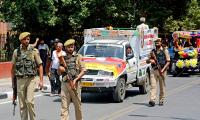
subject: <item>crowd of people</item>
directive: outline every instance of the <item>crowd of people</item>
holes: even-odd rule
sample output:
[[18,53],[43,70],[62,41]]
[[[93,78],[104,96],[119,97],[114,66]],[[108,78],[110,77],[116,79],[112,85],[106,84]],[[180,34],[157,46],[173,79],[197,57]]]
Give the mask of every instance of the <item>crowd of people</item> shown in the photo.
[[[50,83],[51,87],[51,91],[50,96],[60,95],[61,99],[61,120],[69,120],[69,104],[73,101],[75,108],[75,112],[76,120],[82,120],[81,97],[81,90],[80,81],[86,70],[83,63],[81,61],[81,55],[75,52],[75,39],[68,39],[64,44],[57,38],[53,41],[51,41],[52,46],[50,47],[46,44],[44,38],[37,38],[35,44],[29,44],[30,40],[30,32],[24,32],[20,34],[19,39],[21,43],[19,48],[15,49],[12,59],[13,64],[11,73],[13,78],[16,77],[17,79],[17,95],[19,99],[21,118],[23,120],[28,120],[28,115],[31,120],[35,120],[34,101],[34,91],[37,82],[35,78],[39,70],[39,76],[40,80],[38,85],[42,90],[43,86],[43,75],[46,74],[49,78]],[[155,106],[156,95],[157,87],[157,82],[159,82],[160,88],[159,105],[164,105],[165,91],[165,87],[166,71],[170,61],[168,50],[162,47],[162,41],[159,37],[155,42],[156,47],[151,53],[147,62],[152,64],[153,70],[151,74],[151,85],[149,106]],[[148,25],[145,24],[145,18],[141,18],[141,24],[136,28],[139,30],[149,29]],[[129,48],[127,48],[127,56],[131,56],[132,50]],[[37,48],[35,47],[39,44]]]
[[[21,44],[18,48],[14,50],[12,61],[13,65],[11,71],[13,80],[16,80],[17,84],[13,87],[17,87],[17,95],[19,99],[20,114],[22,120],[28,120],[29,117],[31,120],[35,120],[36,117],[34,107],[34,89],[35,91],[37,81],[36,81],[35,77],[39,71],[39,81],[38,85],[42,90],[43,86],[43,75],[48,75],[51,87],[51,91],[50,96],[60,95],[61,99],[61,120],[69,120],[69,106],[72,101],[75,107],[76,120],[82,120],[81,102],[81,98],[80,79],[84,75],[85,71],[84,66],[81,61],[81,56],[75,52],[75,39],[70,39],[65,42],[63,48],[63,43],[61,43],[59,39],[56,39],[50,43],[54,44],[50,47],[45,43],[43,38],[36,38],[35,44],[29,44],[30,40],[30,32],[24,32],[20,34],[19,39]],[[15,95],[13,101],[15,101],[17,97]],[[39,42],[38,48],[36,47]]]

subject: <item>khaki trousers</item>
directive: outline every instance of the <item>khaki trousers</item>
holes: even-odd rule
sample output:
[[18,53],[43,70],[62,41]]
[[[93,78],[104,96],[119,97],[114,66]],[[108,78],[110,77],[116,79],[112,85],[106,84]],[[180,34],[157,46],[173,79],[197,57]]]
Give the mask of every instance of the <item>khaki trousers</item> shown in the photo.
[[17,78],[17,92],[19,101],[19,105],[20,109],[21,120],[28,120],[28,115],[29,113],[30,120],[35,120],[34,102],[34,91],[36,87],[36,79],[33,77],[29,78]]
[[159,97],[159,101],[162,102],[164,101],[165,95],[165,80],[167,72],[166,70],[164,73],[164,81],[160,74],[157,68],[155,71],[153,68],[151,75],[151,86],[150,95],[150,99],[151,101],[155,101],[156,100],[157,90],[157,84],[159,81],[160,92]]
[[84,119],[82,117],[81,102],[81,91],[80,82],[77,83],[77,90],[72,90],[69,83],[67,82],[62,82],[61,89],[61,120],[69,120],[69,106],[71,102],[72,101],[74,105],[75,111],[76,120],[80,120]]

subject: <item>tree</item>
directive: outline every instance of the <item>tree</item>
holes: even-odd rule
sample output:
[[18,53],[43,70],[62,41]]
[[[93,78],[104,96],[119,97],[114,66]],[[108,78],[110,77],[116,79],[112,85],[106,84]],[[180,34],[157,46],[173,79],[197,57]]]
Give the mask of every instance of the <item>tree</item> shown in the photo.
[[[184,24],[179,21],[189,24],[189,20],[190,16],[194,14],[197,15],[199,10],[198,5],[195,7],[186,8],[188,7],[186,3],[190,3],[190,0],[183,0],[179,1],[175,0],[41,0],[15,0],[17,1],[9,0],[4,0],[0,9],[3,16],[0,13],[0,18],[3,18],[7,21],[13,23],[14,28],[18,31],[29,31],[33,33],[39,33],[48,36],[55,37],[53,38],[63,36],[63,38],[70,37],[68,33],[78,30],[82,31],[86,28],[99,27],[106,27],[107,25],[111,25],[114,27],[131,27],[135,28],[139,23],[139,19],[142,15],[147,18],[147,22],[150,27],[158,27],[161,32],[168,31],[173,27],[178,28],[178,24],[180,25]],[[199,16],[193,17],[194,21],[198,21]],[[200,25],[195,22],[195,24],[190,24],[194,27]],[[190,7],[191,6],[195,6],[195,3],[191,3]],[[189,10],[188,15],[184,14]]]
[[13,23],[14,27],[15,28],[19,31],[25,31],[23,30],[29,31],[35,33],[35,32],[40,33],[47,33],[51,32],[56,35],[67,33],[70,30],[76,29],[81,27],[83,19],[87,17],[89,14],[88,10],[86,6],[86,5],[91,2],[87,0],[82,1],[78,0],[42,0],[44,1],[38,0],[19,0],[15,1],[11,0],[4,0],[3,2],[3,6],[1,10],[4,15],[6,21],[11,22]]
[[188,2],[186,12],[187,13],[180,18],[176,20],[175,18],[174,20],[172,16],[171,16],[166,20],[165,25],[165,30],[168,31],[172,32],[176,30],[186,30],[199,29],[200,23],[200,11],[199,2],[196,0],[191,0],[191,2]]

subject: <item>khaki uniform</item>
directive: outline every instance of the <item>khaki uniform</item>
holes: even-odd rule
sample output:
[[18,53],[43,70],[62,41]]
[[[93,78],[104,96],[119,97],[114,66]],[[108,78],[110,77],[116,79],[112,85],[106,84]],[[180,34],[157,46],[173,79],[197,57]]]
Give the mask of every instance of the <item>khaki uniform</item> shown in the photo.
[[[163,77],[161,76],[158,69],[154,68],[153,69],[151,75],[151,84],[150,97],[150,101],[154,101],[155,103],[157,91],[157,83],[159,82],[160,91],[159,98],[159,102],[163,102],[165,97],[165,79],[167,74],[167,70],[164,71],[163,76]],[[170,57],[169,53],[167,49],[163,49],[161,46],[161,50],[157,51],[159,50],[154,51],[158,53],[161,52],[162,49],[164,53],[166,58],[166,61],[170,61]]]
[[[34,102],[34,91],[36,87],[36,81],[35,76],[30,77],[26,76],[27,77],[17,77],[17,93],[19,101],[20,110],[21,118],[23,120],[28,120],[28,113],[30,117],[30,120],[35,120]],[[32,52],[33,52],[31,59],[35,61],[37,65],[42,64],[41,58],[40,58],[38,50],[34,48]],[[18,54],[17,52],[18,50],[16,49],[13,54],[12,61],[13,64],[16,65],[16,60],[18,56],[16,55]],[[22,49],[22,46],[20,46],[20,49],[21,55],[26,55],[31,46],[29,45],[27,48],[27,50]]]
[[[72,89],[68,80],[66,76],[65,77],[64,75],[63,80],[61,84],[61,120],[69,120],[69,106],[71,102],[72,101],[74,105],[75,110],[76,120],[81,120],[83,119],[82,115],[81,106],[81,90],[80,81],[77,82],[76,86],[76,90],[74,90]],[[84,70],[85,69],[83,63],[79,60],[81,60],[81,56],[79,54],[76,60],[76,64],[81,68],[78,69],[82,70],[80,69]],[[72,56],[75,55],[75,52],[74,52]]]

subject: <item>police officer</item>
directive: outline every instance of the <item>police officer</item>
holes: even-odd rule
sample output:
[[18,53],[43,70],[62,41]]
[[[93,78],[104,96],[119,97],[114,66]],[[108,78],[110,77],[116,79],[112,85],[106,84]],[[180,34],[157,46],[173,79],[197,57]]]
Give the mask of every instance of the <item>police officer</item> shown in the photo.
[[[84,119],[82,118],[81,99],[81,93],[80,80],[83,75],[84,75],[85,69],[83,64],[81,61],[81,55],[76,53],[75,52],[75,44],[74,46],[75,40],[73,39],[68,39],[64,44],[66,51],[67,54],[66,57],[60,57],[60,61],[61,63],[64,67],[60,67],[60,69],[59,69],[62,73],[63,77],[61,88],[61,120],[69,120],[69,106],[71,101],[73,102],[75,109],[76,120],[80,120]],[[62,71],[61,69],[62,68]]]
[[170,63],[170,56],[168,50],[162,47],[162,43],[161,38],[158,38],[155,42],[155,44],[156,48],[151,52],[149,61],[152,65],[152,66],[151,81],[150,99],[149,104],[151,106],[155,106],[156,95],[157,87],[157,83],[159,82],[160,91],[159,98],[159,105],[163,106],[162,105],[164,104],[165,92],[165,81],[167,73],[167,69]]
[[40,80],[39,83],[39,87],[42,88],[43,86],[43,70],[41,58],[40,58],[38,50],[29,44],[30,40],[30,33],[28,32],[24,32],[20,34],[19,39],[21,43],[20,47],[14,50],[12,61],[13,65],[12,66],[12,77],[16,76],[17,78],[17,94],[19,99],[19,103],[21,118],[21,120],[28,120],[28,115],[29,113],[30,120],[35,120],[34,102],[34,91],[36,87],[36,81],[35,77],[37,73],[37,67],[38,65],[39,72],[39,76]]

